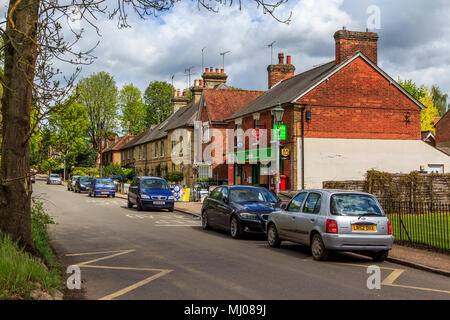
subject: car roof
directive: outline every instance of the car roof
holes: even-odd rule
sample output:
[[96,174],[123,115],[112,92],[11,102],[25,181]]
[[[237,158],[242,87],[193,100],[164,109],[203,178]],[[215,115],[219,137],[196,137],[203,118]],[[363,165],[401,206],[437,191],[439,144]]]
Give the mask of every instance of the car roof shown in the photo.
[[140,176],[137,178],[142,179],[153,179],[166,180],[160,177],[146,176],[145,176]]
[[372,196],[374,195],[364,192],[352,190],[334,189],[304,189],[306,190],[301,190],[297,193],[304,192],[319,192],[331,194],[338,194],[336,193],[343,194],[341,193],[348,194],[357,194],[368,195]]

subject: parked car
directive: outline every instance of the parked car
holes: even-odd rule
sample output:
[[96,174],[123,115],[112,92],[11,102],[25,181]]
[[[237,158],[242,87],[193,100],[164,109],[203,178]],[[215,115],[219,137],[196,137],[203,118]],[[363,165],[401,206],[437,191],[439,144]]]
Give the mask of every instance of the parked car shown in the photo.
[[89,187],[91,183],[95,178],[94,177],[82,176],[76,180],[74,188],[74,191],[80,193],[83,191],[89,191]]
[[32,183],[35,183],[36,181],[36,177],[35,173],[31,171],[30,174],[30,179]]
[[243,186],[219,186],[212,191],[209,196],[207,196],[203,202],[201,214],[202,224],[203,229],[208,229],[212,227],[217,227],[229,231],[231,236],[236,239],[243,234],[264,234],[266,222],[270,214],[280,208],[281,201],[274,196],[271,192],[266,189],[261,187]]
[[116,183],[121,183],[126,181],[124,177],[120,175],[110,175],[105,177],[105,178],[111,179]]
[[97,178],[93,180],[89,186],[89,194],[90,198],[91,196],[95,197],[99,195],[104,195],[108,197],[109,198],[110,196],[115,197],[116,187],[115,183],[112,179],[102,178]]
[[266,229],[268,242],[271,247],[278,247],[283,239],[310,246],[312,255],[315,260],[326,260],[330,251],[350,251],[371,256],[376,261],[384,261],[387,257],[389,251],[392,247],[394,239],[390,222],[374,196],[366,193],[347,191],[325,190],[311,190],[298,193],[288,204],[282,206],[282,210],[272,213],[269,217]]
[[60,176],[57,174],[50,174],[47,179],[47,184],[56,184],[60,185],[62,184],[62,180]]
[[154,209],[168,209],[169,212],[173,212],[174,208],[174,197],[166,180],[158,177],[136,177],[130,185],[128,193],[128,208],[132,208],[136,204],[138,211],[151,208]]
[[68,180],[67,186],[67,190],[70,191],[74,191],[74,188],[76,181],[80,176],[72,176],[71,179]]

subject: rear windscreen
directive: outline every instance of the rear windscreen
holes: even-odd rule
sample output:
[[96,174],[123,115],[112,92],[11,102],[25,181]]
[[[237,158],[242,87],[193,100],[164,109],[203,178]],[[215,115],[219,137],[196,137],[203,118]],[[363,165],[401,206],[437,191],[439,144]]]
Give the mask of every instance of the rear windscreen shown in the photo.
[[335,215],[342,215],[357,216],[365,214],[384,215],[382,210],[375,199],[375,198],[369,195],[357,194],[336,194],[331,197],[331,213]]

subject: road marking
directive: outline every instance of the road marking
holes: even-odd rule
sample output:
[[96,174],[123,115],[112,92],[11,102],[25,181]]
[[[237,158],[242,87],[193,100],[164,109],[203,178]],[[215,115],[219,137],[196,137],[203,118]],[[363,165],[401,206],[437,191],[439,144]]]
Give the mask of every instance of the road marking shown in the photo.
[[[389,270],[393,271],[382,281],[381,285],[387,286],[404,288],[416,290],[435,292],[450,294],[450,291],[446,290],[437,289],[420,287],[403,285],[393,283],[407,270],[387,267],[379,267],[380,269]],[[368,265],[356,264],[351,263],[331,262],[326,263],[344,265],[357,267],[368,268]],[[308,257],[302,261],[314,261],[313,257]]]
[[164,276],[173,271],[169,269],[139,268],[133,267],[103,266],[95,265],[89,265],[92,263],[113,258],[114,257],[130,253],[136,251],[136,249],[131,249],[129,250],[106,251],[92,252],[80,253],[66,254],[66,256],[80,256],[89,255],[104,254],[113,253],[113,254],[95,259],[83,262],[76,264],[77,266],[85,268],[105,269],[114,270],[139,271],[146,271],[157,272],[157,274],[151,276],[132,285],[110,294],[99,299],[100,300],[111,300],[118,297],[147,284],[154,280]]

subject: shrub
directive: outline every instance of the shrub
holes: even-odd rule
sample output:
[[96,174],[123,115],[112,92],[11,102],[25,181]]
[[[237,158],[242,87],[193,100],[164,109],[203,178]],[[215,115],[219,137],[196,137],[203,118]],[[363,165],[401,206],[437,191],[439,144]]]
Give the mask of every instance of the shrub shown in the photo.
[[102,175],[105,176],[115,175],[119,175],[124,177],[125,175],[123,170],[119,164],[110,164],[107,166],[103,167],[103,170]]
[[177,171],[171,171],[173,172],[168,172],[164,177],[164,179],[168,181],[177,183],[178,182],[182,181],[184,177],[182,173]]

